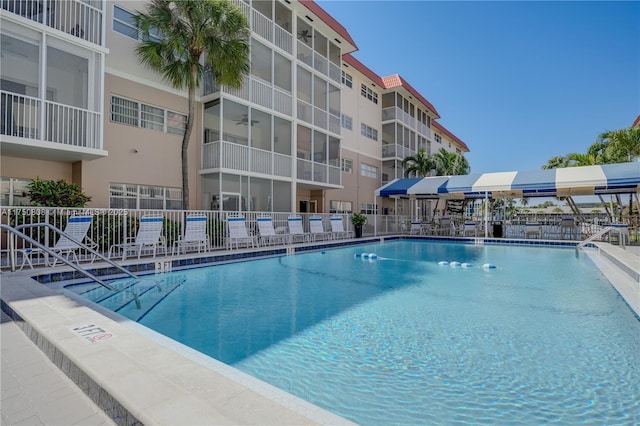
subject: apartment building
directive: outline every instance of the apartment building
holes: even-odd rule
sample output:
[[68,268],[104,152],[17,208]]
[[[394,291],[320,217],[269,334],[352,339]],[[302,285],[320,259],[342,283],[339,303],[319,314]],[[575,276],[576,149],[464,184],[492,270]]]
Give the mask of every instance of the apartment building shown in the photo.
[[[467,152],[466,145],[433,120],[440,118],[434,107],[398,75],[380,78],[351,55],[358,48],[346,29],[312,1],[236,1],[251,25],[251,71],[241,89],[230,90],[209,79],[202,84],[189,151],[190,208],[232,211],[375,212],[374,190],[388,180],[402,176],[400,161],[423,147],[437,146],[437,137],[446,149]],[[0,137],[3,206],[22,203],[21,192],[30,178],[65,179],[81,185],[96,207],[177,209],[182,207],[180,150],[187,109],[186,93],[170,88],[159,75],[140,66],[134,50],[140,38],[132,18],[148,1],[12,0],[2,1],[2,107]]]

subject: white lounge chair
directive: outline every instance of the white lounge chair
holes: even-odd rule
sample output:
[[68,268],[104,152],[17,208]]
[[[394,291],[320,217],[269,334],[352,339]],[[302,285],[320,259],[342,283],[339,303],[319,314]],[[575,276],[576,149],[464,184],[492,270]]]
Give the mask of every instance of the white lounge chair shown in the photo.
[[186,216],[186,223],[183,235],[179,239],[174,242],[173,250],[173,254],[180,254],[182,248],[185,252],[189,249],[193,250],[197,249],[198,253],[208,251],[210,246],[209,239],[207,232],[207,215],[195,214]]
[[292,243],[297,241],[308,242],[312,239],[310,233],[304,231],[302,224],[302,218],[298,216],[294,217],[289,217],[288,220],[289,236],[291,244]]
[[559,230],[560,238],[564,239],[566,235],[569,239],[573,239],[576,232],[576,224],[574,219],[566,217],[562,218],[559,224]]
[[411,223],[411,227],[409,231],[409,235],[420,235],[422,232],[422,227],[421,222],[417,221],[412,221]]
[[462,235],[465,236],[469,235],[472,236],[477,237],[478,233],[478,224],[475,222],[465,222],[463,226]]
[[124,243],[114,244],[109,248],[108,255],[110,259],[115,252],[121,253],[124,261],[129,254],[137,254],[137,257],[140,258],[144,250],[151,250],[154,258],[159,250],[166,251],[166,244],[163,236],[162,236],[164,217],[160,216],[148,215],[140,218],[138,231],[135,238],[129,237]]
[[239,216],[237,217],[227,217],[228,233],[228,242],[229,248],[233,248],[233,243],[235,242],[237,248],[239,248],[239,244],[251,245],[251,247],[256,247],[256,238],[250,235],[246,227],[246,221],[244,217]]
[[350,230],[345,230],[343,222],[343,218],[340,216],[335,217],[331,217],[330,220],[332,233],[335,238],[354,238],[354,232]]
[[[74,262],[78,263],[77,251],[82,247],[72,240],[82,243],[94,250],[98,245],[92,241],[85,243],[84,242],[93,219],[93,216],[71,216],[68,220],[62,235],[61,234],[54,246],[49,248],[52,251],[61,256],[66,256],[67,260],[73,259]],[[27,263],[32,269],[33,265],[32,262],[33,258],[44,254],[46,259],[47,254],[43,249],[37,248],[30,249],[19,249],[18,252],[22,254],[22,259],[21,270]],[[51,265],[54,267],[58,259],[54,258]],[[94,260],[95,256],[92,256],[92,261]]]
[[328,240],[332,238],[333,234],[330,232],[324,230],[323,221],[322,217],[310,217],[309,222],[310,230],[313,241],[317,241],[319,239],[324,239]]
[[436,231],[438,235],[450,235],[452,234],[453,226],[454,226],[452,221],[450,217],[442,217],[440,220]]
[[267,245],[278,244],[286,244],[288,237],[288,235],[284,233],[277,233],[273,226],[273,221],[271,217],[258,217],[257,220],[259,235],[259,244]]
[[529,238],[529,236],[534,236],[541,240],[542,236],[542,226],[538,223],[526,223],[525,226],[525,238]]

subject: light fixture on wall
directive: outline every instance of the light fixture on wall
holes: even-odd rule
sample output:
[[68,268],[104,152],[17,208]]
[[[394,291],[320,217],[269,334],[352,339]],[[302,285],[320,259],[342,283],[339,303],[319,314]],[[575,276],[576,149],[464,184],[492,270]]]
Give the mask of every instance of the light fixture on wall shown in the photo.
[[132,148],[130,152],[133,154],[137,154],[139,152],[136,148]]

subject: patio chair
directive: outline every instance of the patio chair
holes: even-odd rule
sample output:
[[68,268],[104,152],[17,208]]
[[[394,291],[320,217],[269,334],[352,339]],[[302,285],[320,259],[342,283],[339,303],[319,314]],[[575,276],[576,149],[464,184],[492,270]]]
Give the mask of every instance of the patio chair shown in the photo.
[[[50,250],[61,256],[66,256],[67,260],[73,259],[75,263],[79,262],[76,252],[82,247],[72,240],[82,243],[93,249],[97,248],[97,243],[90,240],[85,243],[84,240],[88,238],[87,234],[93,220],[93,216],[70,216],[64,229],[53,247],[49,247]],[[17,251],[22,254],[22,262],[20,270],[27,264],[33,269],[32,259],[36,256],[44,255],[47,263],[48,255],[44,250],[39,248],[29,248],[27,249],[18,249]],[[58,260],[54,258],[50,266],[55,266]],[[91,256],[92,263],[96,256]]]
[[296,240],[300,240],[303,242],[309,242],[311,239],[311,234],[304,231],[302,224],[302,217],[297,216],[288,218],[289,237],[291,243],[296,242]]
[[409,235],[420,235],[422,232],[422,227],[421,222],[417,221],[418,222],[413,221],[412,220],[411,225],[409,232]]
[[560,236],[563,240],[568,234],[569,239],[573,239],[574,235],[576,232],[576,224],[574,218],[562,218],[559,225],[559,230]]
[[277,233],[273,226],[273,221],[271,217],[258,217],[257,220],[259,234],[259,238],[258,243],[263,245],[282,244],[286,244],[288,236],[286,233]]
[[256,246],[256,237],[249,235],[246,225],[246,221],[244,217],[239,216],[237,217],[231,217],[227,218],[228,232],[228,240],[229,248],[233,248],[234,241],[238,249],[240,244],[242,243],[247,245],[251,244],[251,248]]
[[166,242],[162,235],[164,216],[146,215],[140,218],[138,231],[135,237],[129,237],[124,243],[114,244],[109,248],[108,257],[111,258],[114,253],[117,252],[122,254],[122,261],[130,254],[136,254],[139,260],[144,250],[151,250],[154,258],[159,250],[166,251]]
[[436,231],[437,235],[451,235],[452,233],[453,227],[453,223],[450,217],[442,217],[439,222]]
[[335,239],[336,238],[354,238],[354,232],[350,230],[345,230],[343,222],[343,218],[340,216],[335,217],[330,218],[331,227],[331,231]]
[[325,239],[327,240],[332,239],[333,235],[332,232],[324,230],[323,221],[322,217],[310,217],[309,220],[310,230],[313,241],[320,239]]
[[195,214],[193,215],[187,215],[185,228],[182,236],[174,242],[173,250],[173,254],[180,254],[182,248],[185,252],[190,248],[193,250],[197,249],[198,253],[208,251],[210,246],[209,237],[207,230],[207,215]]
[[526,223],[525,226],[525,238],[529,238],[529,236],[535,236],[539,239],[543,238],[542,237],[542,226],[538,223]]
[[478,236],[478,224],[475,222],[465,222],[463,226],[462,235],[463,237],[469,235],[476,237]]

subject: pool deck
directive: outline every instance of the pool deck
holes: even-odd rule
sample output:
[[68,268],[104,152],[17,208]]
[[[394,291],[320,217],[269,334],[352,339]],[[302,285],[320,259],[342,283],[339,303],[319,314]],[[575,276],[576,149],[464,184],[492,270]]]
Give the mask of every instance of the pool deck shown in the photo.
[[[60,291],[32,280],[33,270],[3,274],[1,292],[3,313],[0,328],[1,363],[2,367],[0,404],[2,425],[26,424],[39,425],[169,424],[174,425],[219,424],[258,424],[263,425],[306,424],[352,424],[346,420],[252,377],[147,330],[139,325],[104,312],[100,313],[77,300],[62,295]],[[640,246],[627,246],[625,250],[607,243],[595,243],[596,247],[584,250],[640,317]]]

